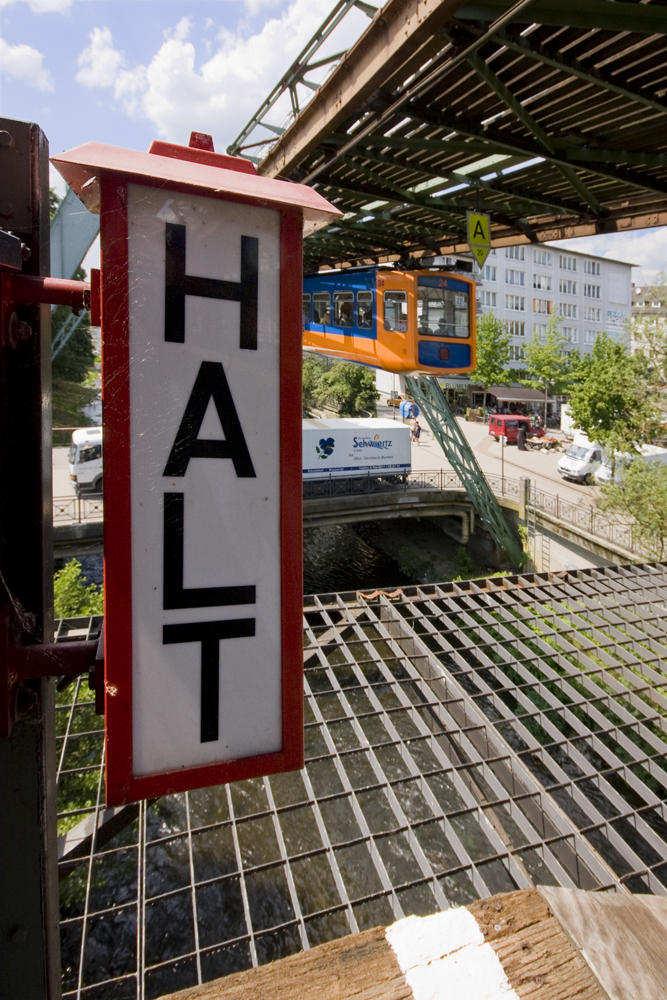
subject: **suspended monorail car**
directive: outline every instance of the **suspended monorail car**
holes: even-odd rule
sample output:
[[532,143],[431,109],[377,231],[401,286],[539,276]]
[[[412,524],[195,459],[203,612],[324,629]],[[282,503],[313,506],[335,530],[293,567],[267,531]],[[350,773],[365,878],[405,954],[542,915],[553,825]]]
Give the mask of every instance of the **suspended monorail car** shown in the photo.
[[303,300],[303,346],[309,350],[397,373],[440,375],[471,372],[476,366],[476,339],[475,282],[471,277],[434,270],[402,271],[374,268],[324,272],[304,277]]

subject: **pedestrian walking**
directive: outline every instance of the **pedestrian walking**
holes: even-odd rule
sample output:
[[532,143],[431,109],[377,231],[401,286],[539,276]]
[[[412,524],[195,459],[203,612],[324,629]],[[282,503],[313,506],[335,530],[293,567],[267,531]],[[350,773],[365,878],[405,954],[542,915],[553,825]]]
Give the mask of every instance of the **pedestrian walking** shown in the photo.
[[518,450],[522,451],[526,451],[526,430],[523,424],[521,424],[517,432],[516,442]]
[[416,419],[412,432],[412,440],[418,444],[420,444],[421,428],[420,423]]

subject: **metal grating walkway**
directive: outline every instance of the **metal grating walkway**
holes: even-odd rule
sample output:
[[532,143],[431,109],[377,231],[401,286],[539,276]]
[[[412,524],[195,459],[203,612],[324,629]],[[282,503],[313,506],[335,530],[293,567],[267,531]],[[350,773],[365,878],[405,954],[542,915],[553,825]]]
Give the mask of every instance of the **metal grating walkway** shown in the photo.
[[[58,710],[60,824],[71,829],[60,868],[64,996],[70,998],[153,998],[356,931],[534,883],[667,894],[667,563],[404,588],[398,600],[334,594],[305,598],[306,768],[301,772],[172,796],[111,813],[100,803],[102,736],[84,680],[67,689]],[[94,632],[98,622],[85,620],[61,624],[59,639],[76,629]],[[90,834],[96,823],[99,835],[92,854]]]

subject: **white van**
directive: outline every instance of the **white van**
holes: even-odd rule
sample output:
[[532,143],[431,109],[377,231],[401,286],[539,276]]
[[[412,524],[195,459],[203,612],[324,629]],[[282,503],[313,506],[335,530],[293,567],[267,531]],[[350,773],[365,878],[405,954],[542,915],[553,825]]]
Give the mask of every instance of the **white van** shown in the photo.
[[[622,481],[623,471],[635,458],[641,458],[649,464],[656,462],[667,463],[667,449],[653,445],[645,444],[640,446],[639,452],[634,454],[624,453],[617,453],[615,459],[614,482],[618,484]],[[595,475],[595,482],[600,485],[611,483],[612,479],[611,458],[605,453],[603,460]]]
[[573,442],[567,452],[558,461],[557,468],[560,475],[564,478],[582,482],[589,481],[602,462],[602,450],[600,445],[590,442],[586,434],[581,431],[576,431]]
[[77,430],[73,432],[69,455],[69,469],[71,481],[78,497],[84,494],[103,494],[103,460],[102,427],[92,427]]

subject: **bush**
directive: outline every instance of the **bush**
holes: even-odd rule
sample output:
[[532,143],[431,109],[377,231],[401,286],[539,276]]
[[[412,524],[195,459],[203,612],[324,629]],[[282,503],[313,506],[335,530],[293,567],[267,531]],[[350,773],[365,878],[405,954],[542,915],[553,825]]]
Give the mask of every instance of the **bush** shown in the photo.
[[85,579],[81,578],[81,563],[76,559],[72,559],[60,570],[54,574],[54,613],[56,618],[77,617],[102,614],[104,609],[103,604],[103,588],[94,584],[86,585]]

